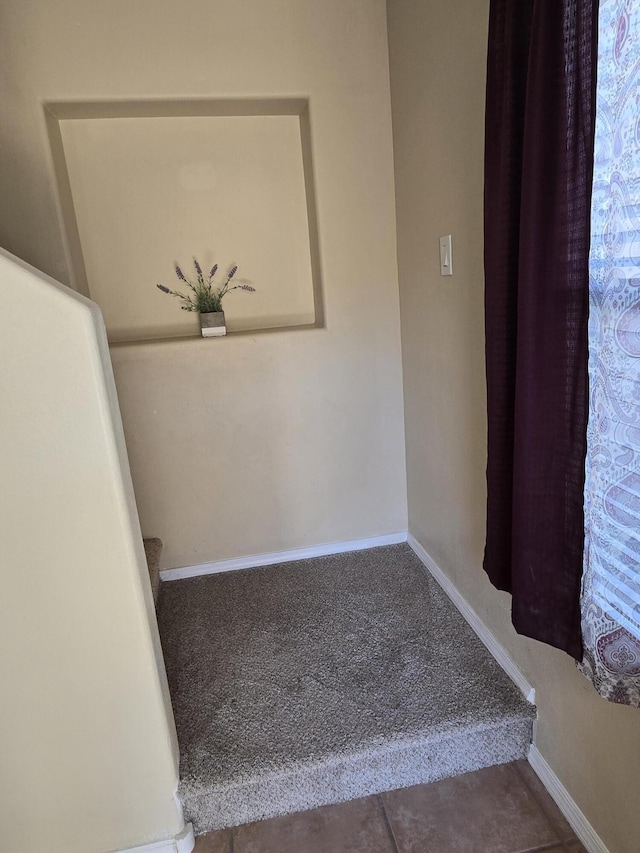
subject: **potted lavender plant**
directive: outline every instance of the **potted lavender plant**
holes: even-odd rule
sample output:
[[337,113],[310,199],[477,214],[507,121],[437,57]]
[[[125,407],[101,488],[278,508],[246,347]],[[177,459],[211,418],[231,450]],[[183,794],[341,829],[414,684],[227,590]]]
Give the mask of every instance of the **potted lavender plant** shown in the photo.
[[255,288],[246,283],[242,283],[230,285],[237,271],[237,266],[233,266],[227,274],[226,278],[221,286],[215,285],[213,280],[218,268],[217,263],[213,266],[206,279],[198,261],[194,258],[194,265],[196,273],[196,282],[194,283],[187,279],[178,265],[174,266],[178,279],[186,284],[190,292],[182,293],[172,290],[161,284],[156,285],[163,292],[178,297],[182,302],[181,309],[199,313],[202,337],[226,335],[225,315],[222,306],[222,299],[228,293],[237,289],[254,292]]

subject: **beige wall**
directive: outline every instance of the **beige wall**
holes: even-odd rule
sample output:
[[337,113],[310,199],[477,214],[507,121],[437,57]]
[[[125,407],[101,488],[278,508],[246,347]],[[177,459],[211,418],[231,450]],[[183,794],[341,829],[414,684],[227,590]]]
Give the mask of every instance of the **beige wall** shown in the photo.
[[0,409],[2,413],[0,524],[0,656],[0,850],[24,853],[102,853],[175,837],[183,829],[182,813],[174,797],[178,777],[176,740],[158,636],[105,335],[97,307],[0,251]]
[[56,197],[41,101],[197,97],[309,97],[326,328],[229,337],[225,340],[148,344],[115,348],[112,353],[143,533],[165,540],[164,565],[173,566],[391,533],[407,527],[391,134],[384,0],[189,0],[185,2],[66,0],[57,3],[8,1],[0,13],[1,63],[8,79],[1,132],[7,155],[2,188],[13,200],[0,216],[0,243],[66,283],[71,277],[56,212]]
[[[488,11],[487,0],[429,0],[389,0],[388,8],[396,186],[410,530],[435,559],[510,653],[536,688],[539,717],[537,745],[612,853],[637,853],[640,836],[637,777],[640,760],[640,714],[635,710],[602,701],[565,654],[515,635],[509,621],[510,596],[493,590],[481,568],[484,539],[486,446],[483,311],[482,202],[484,86]],[[438,237],[452,233],[454,277],[439,276]]]

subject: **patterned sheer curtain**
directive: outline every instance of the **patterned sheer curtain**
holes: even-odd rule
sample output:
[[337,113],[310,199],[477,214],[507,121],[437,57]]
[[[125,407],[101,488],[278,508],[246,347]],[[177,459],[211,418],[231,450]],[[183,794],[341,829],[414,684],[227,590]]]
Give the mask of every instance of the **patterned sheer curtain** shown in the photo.
[[612,701],[640,707],[640,0],[600,0],[599,43],[594,178],[593,182],[590,272],[589,366],[590,397],[585,488],[585,523],[586,533],[582,595],[582,624],[584,657],[581,668],[601,694]]

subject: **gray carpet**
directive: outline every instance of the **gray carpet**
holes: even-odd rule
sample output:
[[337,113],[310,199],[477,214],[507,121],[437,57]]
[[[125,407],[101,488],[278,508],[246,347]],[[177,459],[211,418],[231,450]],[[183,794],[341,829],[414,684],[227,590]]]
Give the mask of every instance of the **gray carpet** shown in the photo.
[[523,698],[406,544],[292,563],[164,583],[159,620],[181,751],[180,793],[186,813],[198,833],[450,776],[526,756],[535,710]]
[[160,558],[163,546],[162,541],[158,538],[143,539],[144,548],[154,601],[158,608],[158,600],[160,588]]

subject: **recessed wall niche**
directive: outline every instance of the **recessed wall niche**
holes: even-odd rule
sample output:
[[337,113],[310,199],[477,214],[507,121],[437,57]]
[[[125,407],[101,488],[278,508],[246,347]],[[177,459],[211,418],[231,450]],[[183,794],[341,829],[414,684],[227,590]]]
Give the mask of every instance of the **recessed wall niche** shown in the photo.
[[199,335],[198,315],[181,311],[179,301],[156,290],[156,282],[180,290],[173,268],[178,262],[190,278],[194,255],[207,270],[217,261],[222,272],[237,263],[238,277],[256,287],[256,293],[234,291],[224,302],[229,332],[322,326],[323,322],[308,105],[305,99],[237,100],[64,103],[46,104],[46,117],[76,286],[101,306],[111,343],[165,339]]

